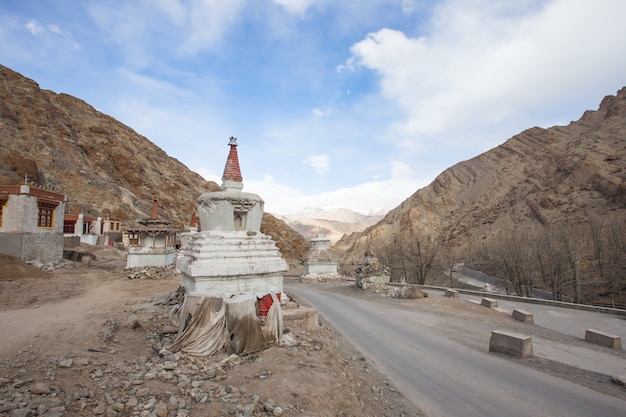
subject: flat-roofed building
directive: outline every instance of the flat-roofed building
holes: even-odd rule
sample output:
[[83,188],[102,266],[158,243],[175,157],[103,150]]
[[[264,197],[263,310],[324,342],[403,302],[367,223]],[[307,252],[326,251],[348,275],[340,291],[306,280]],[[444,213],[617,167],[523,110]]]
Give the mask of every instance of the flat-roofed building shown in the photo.
[[0,252],[9,255],[15,256],[25,261],[38,260],[44,262],[60,262],[63,258],[63,228],[65,205],[67,201],[67,196],[54,190],[45,189],[27,184],[20,185],[8,185],[0,186]]

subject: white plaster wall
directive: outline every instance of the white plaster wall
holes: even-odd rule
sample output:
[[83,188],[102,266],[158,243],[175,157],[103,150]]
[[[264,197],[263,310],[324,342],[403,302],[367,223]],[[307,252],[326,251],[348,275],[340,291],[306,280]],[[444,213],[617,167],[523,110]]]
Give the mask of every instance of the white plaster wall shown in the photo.
[[337,274],[337,263],[319,262],[306,262],[306,274]]
[[155,253],[143,253],[139,252],[135,253],[128,253],[127,258],[127,267],[132,268],[154,266],[165,266],[172,265],[175,260],[175,252],[171,252]]
[[7,203],[4,207],[4,215],[2,227],[0,227],[0,235],[5,244],[0,246],[0,250],[5,253],[20,257],[23,260],[39,260],[43,262],[58,262],[62,260],[63,252],[63,217],[65,204],[61,201],[53,212],[53,228],[37,228],[38,216],[37,198],[26,194],[15,195],[9,195]]
[[[245,193],[231,190],[208,193],[201,195],[198,201],[198,215],[200,222],[202,231],[235,231],[235,211],[243,211],[246,219],[242,225],[242,231],[260,231],[261,220],[262,221],[264,202],[258,195],[250,193]],[[245,209],[241,210],[242,205]]]
[[13,233],[16,232],[34,232],[36,228],[38,211],[36,207],[36,198],[26,195],[9,195],[8,201],[4,208],[4,219],[2,229],[3,232]]
[[48,233],[50,232],[63,233],[63,220],[65,208],[65,203],[61,202],[58,204],[53,213],[53,221],[52,228],[41,228],[37,226],[39,211],[37,204],[37,197],[24,194],[18,195],[9,195],[7,204],[4,207],[4,217],[1,231],[6,232]]
[[96,245],[98,240],[99,236],[95,235],[81,235],[80,237],[80,241],[81,243],[85,243],[91,245]]
[[140,236],[139,246],[144,246],[150,248],[154,248],[165,247],[165,236],[161,234],[154,235],[147,233],[142,233]]
[[197,293],[205,295],[216,296],[226,294],[230,294],[249,293],[247,294],[274,292],[283,292],[283,278],[282,274],[271,274],[252,276],[246,276],[226,277],[222,276],[214,277],[190,277],[184,273],[182,275],[182,284],[188,292]]
[[193,239],[194,235],[195,235],[199,232],[195,231],[197,232],[185,232],[180,234],[181,244],[181,248],[184,249],[188,247],[191,243]]
[[208,294],[237,293],[247,293],[267,291],[282,291],[283,274],[288,270],[287,264],[273,241],[269,236],[259,233],[250,235],[246,232],[203,231],[193,236],[191,243],[179,253],[176,266],[181,273],[183,286],[188,290]]
[[316,239],[314,238],[310,240],[310,248],[313,249],[321,249],[319,250],[329,249],[331,245],[330,240],[324,239]]

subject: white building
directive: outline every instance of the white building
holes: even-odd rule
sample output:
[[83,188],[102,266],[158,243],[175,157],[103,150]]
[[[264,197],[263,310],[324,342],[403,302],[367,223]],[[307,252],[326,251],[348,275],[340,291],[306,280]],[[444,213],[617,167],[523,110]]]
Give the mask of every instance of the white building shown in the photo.
[[151,266],[168,266],[174,264],[177,249],[176,247],[178,230],[167,220],[159,217],[158,208],[158,200],[154,199],[150,217],[137,221],[137,225],[125,229],[123,237],[123,242],[127,248],[127,268],[133,268]]
[[65,237],[71,237],[75,236],[80,238],[80,242],[92,245],[109,245],[109,242],[120,242],[122,231],[121,229],[121,221],[108,218],[104,218],[100,216],[95,217],[91,216],[86,216],[82,213],[76,215],[66,214],[64,217],[64,225],[63,232]]
[[60,262],[63,258],[63,226],[65,206],[68,196],[52,191],[38,188],[27,184],[15,186],[0,186],[0,252],[6,254],[18,257],[24,261],[37,260],[44,262]]

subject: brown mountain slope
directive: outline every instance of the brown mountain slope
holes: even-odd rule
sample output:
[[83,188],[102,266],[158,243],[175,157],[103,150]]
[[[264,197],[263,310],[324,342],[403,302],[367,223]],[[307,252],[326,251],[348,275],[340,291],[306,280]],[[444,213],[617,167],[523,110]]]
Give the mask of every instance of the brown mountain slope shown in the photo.
[[626,219],[626,87],[615,95],[604,98],[598,110],[585,112],[581,119],[566,126],[544,129],[535,127],[518,134],[501,145],[470,160],[459,163],[443,172],[428,186],[419,190],[399,206],[387,214],[383,220],[362,232],[345,237],[336,246],[347,253],[343,262],[346,267],[362,258],[364,251],[376,251],[388,245],[401,235],[432,237],[442,243],[445,248],[455,248],[460,252],[467,252],[476,247],[497,241],[498,236],[511,231],[569,223],[583,223],[591,218],[610,219]]
[[[84,101],[68,95],[40,89],[37,83],[5,67],[0,66],[0,184],[16,184],[22,182],[25,176],[39,184],[60,186],[70,198],[66,211],[71,214],[84,213],[90,215],[100,215],[108,212],[113,217],[123,221],[123,226],[129,225],[135,219],[147,216],[150,212],[153,195],[158,198],[162,216],[171,220],[181,229],[188,224],[200,194],[220,189],[216,183],[205,180],[141,135],[109,116],[98,111]],[[303,245],[294,234],[293,241],[282,242],[285,247]],[[281,223],[275,223],[275,227],[288,227]],[[285,233],[269,229],[275,234]],[[299,253],[296,249],[286,253]]]

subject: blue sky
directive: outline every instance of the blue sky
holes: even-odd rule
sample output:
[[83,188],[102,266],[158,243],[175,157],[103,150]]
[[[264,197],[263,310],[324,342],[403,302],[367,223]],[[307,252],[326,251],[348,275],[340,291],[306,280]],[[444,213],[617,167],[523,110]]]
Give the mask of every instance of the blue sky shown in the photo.
[[562,125],[579,118],[586,109],[597,109],[601,99],[626,85],[626,0],[133,0],[1,0],[0,9],[0,63],[38,82],[41,88],[74,95],[136,130],[194,171],[220,184],[230,136],[236,136],[245,190],[262,196],[266,210],[275,214],[292,214],[307,207],[346,208],[365,213],[380,209],[392,209],[447,168],[494,147],[528,127]]

